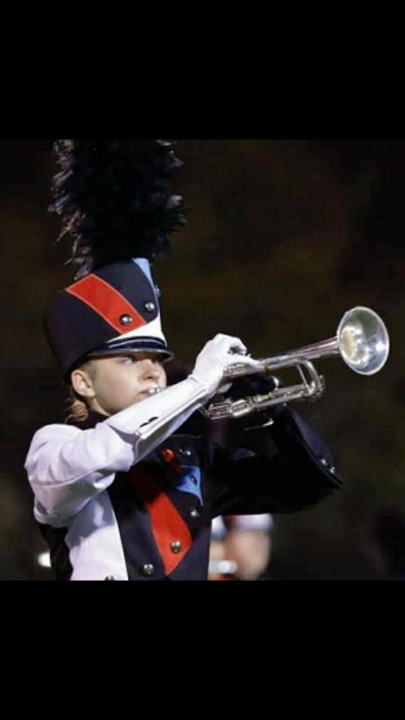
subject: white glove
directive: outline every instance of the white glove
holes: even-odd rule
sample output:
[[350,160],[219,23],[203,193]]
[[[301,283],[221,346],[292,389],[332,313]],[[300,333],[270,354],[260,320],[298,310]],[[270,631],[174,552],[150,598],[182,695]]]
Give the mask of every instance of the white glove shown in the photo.
[[240,339],[222,334],[217,334],[212,340],[208,341],[198,356],[193,370],[191,376],[198,382],[205,387],[209,398],[216,393],[223,384],[225,371],[229,366],[241,363],[250,367],[259,367],[260,363],[246,355],[247,349]]

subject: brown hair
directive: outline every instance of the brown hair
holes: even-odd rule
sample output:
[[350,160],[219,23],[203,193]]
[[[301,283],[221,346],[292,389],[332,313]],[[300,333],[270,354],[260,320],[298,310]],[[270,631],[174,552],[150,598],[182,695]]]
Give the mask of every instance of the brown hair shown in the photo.
[[89,409],[85,400],[74,391],[73,388],[69,388],[69,396],[67,399],[68,407],[66,411],[68,414],[66,418],[66,423],[70,420],[81,422],[87,420],[89,412]]

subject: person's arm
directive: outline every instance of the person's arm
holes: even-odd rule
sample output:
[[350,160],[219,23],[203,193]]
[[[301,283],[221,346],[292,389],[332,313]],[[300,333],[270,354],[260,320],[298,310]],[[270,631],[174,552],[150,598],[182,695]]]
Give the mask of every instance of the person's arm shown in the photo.
[[221,383],[225,369],[230,364],[242,362],[252,365],[256,362],[243,355],[231,354],[232,348],[242,353],[245,349],[239,339],[224,335],[218,335],[207,343],[197,358],[193,372],[187,379],[108,418],[92,429],[84,430],[62,425],[45,426],[34,435],[26,460],[25,467],[37,501],[37,515],[45,518],[43,522],[52,520],[55,524],[76,513],[95,495],[104,490],[112,483],[116,472],[125,472],[154,450],[214,394]]
[[[275,417],[272,425],[257,432],[263,434],[262,442],[256,442],[255,451],[242,447],[230,450],[211,444],[211,454],[208,461],[212,467],[212,495],[213,513],[220,515],[293,512],[313,505],[340,488],[344,484],[335,467],[330,449],[317,430],[295,409],[286,407]],[[265,442],[268,434],[271,442]]]
[[[236,419],[230,419],[227,424],[224,444],[225,452],[216,451],[211,461],[218,470],[214,495],[214,509],[218,514],[229,515],[281,512],[291,512],[312,505],[341,487],[342,481],[335,469],[335,463],[328,445],[317,430],[297,409],[283,402]],[[232,401],[244,397],[259,395],[264,396],[273,391],[278,379],[261,372],[237,379],[226,394]]]

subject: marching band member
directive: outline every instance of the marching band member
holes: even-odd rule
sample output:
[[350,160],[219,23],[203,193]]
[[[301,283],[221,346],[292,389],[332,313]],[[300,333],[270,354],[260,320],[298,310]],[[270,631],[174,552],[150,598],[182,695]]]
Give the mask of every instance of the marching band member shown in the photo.
[[251,450],[248,443],[227,449],[204,437],[180,433],[181,426],[223,388],[227,368],[238,362],[250,369],[257,367],[241,339],[218,331],[202,348],[187,378],[167,387],[165,366],[173,356],[162,327],[158,294],[151,274],[155,256],[168,251],[168,234],[184,225],[183,199],[168,192],[169,179],[180,164],[169,142],[158,140],[64,140],[56,142],[55,151],[61,170],[54,179],[52,209],[63,216],[62,234],[70,233],[74,239],[72,262],[80,266],[72,284],[60,291],[44,312],[45,335],[72,397],[70,416],[65,423],[50,423],[35,432],[24,464],[34,496],[34,516],[49,547],[52,567],[56,580],[207,580],[212,520],[219,516],[296,512],[312,506],[341,488],[342,481],[335,470],[331,452],[318,433],[296,410],[283,406],[273,413],[272,422],[257,430],[265,439]]

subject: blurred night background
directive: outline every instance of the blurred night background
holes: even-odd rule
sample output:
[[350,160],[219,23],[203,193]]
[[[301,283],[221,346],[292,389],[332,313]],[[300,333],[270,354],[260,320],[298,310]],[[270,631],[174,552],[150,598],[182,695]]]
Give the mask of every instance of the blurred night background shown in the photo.
[[[241,337],[254,357],[266,357],[334,336],[342,315],[356,304],[371,307],[382,317],[390,333],[392,353],[379,374],[366,378],[354,373],[338,357],[315,362],[326,381],[326,395],[316,403],[298,403],[297,408],[320,429],[333,450],[338,471],[345,480],[344,490],[316,507],[293,515],[275,517],[271,570],[273,579],[306,581],[381,580],[405,576],[405,444],[405,351],[402,339],[405,316],[405,140],[363,139],[174,139],[176,153],[184,162],[170,189],[182,195],[189,212],[187,228],[171,236],[172,257],[157,260],[153,274],[162,294],[162,323],[170,345],[184,363],[191,364],[204,343],[219,331]],[[70,237],[57,243],[61,218],[49,212],[51,179],[57,170],[52,155],[53,139],[0,139],[1,335],[0,405],[1,409],[0,524],[0,580],[51,580],[50,571],[38,563],[37,557],[46,550],[32,517],[32,497],[23,466],[30,439],[39,426],[64,419],[65,395],[57,369],[41,332],[42,311],[52,295],[73,281],[74,270],[68,263]],[[380,535],[391,549],[399,569],[390,573],[382,565],[374,544],[378,519]]]

